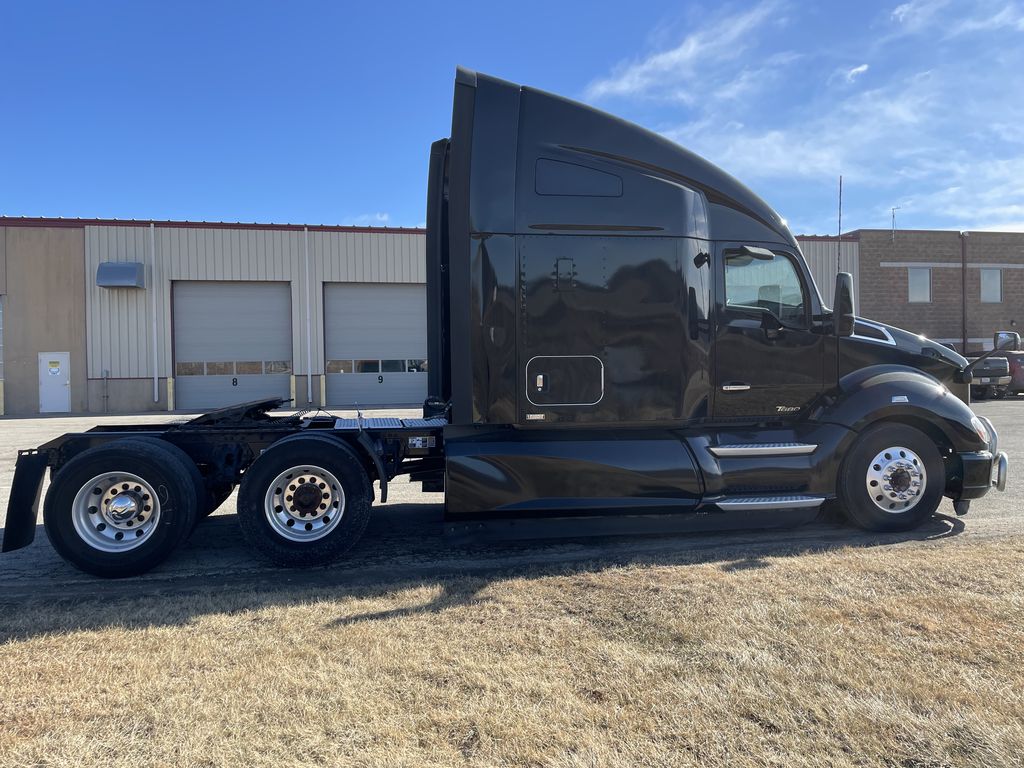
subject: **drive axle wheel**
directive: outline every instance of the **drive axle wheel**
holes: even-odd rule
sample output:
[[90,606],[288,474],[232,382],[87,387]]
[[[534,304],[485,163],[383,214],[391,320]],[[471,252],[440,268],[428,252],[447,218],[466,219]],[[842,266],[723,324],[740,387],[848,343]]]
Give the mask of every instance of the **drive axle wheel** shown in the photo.
[[851,519],[860,526],[870,530],[883,531],[907,530],[918,526],[935,512],[941,500],[945,483],[944,465],[938,449],[930,438],[918,430],[902,424],[880,424],[866,430],[858,438],[844,460],[838,483],[838,495],[843,507]]
[[200,472],[180,449],[157,440],[128,439],[89,449],[70,460],[53,477],[44,502],[44,523],[48,537],[59,554],[81,570],[103,577],[121,577],[143,573],[164,560],[191,531],[197,514],[198,502],[195,483]]
[[368,523],[373,495],[370,480],[358,457],[348,445],[334,438],[320,435],[304,435],[279,441],[264,452],[245,473],[239,490],[238,517],[242,532],[247,541],[276,563],[285,566],[305,566],[325,564],[334,561],[356,543]]
[[345,496],[341,482],[330,472],[318,466],[297,466],[285,469],[267,488],[264,501],[265,517],[277,534],[290,541],[301,542],[314,541],[328,535],[341,521],[345,511]]

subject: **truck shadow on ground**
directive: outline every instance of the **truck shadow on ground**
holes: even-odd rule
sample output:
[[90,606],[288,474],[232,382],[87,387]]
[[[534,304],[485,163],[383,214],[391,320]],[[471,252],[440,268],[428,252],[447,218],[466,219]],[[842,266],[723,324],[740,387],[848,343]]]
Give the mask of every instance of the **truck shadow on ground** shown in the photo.
[[[800,528],[681,534],[669,537],[619,537],[587,540],[584,544],[590,555],[571,563],[550,563],[544,558],[498,569],[490,573],[471,572],[472,578],[441,579],[435,584],[441,588],[436,597],[419,605],[353,615],[337,619],[328,626],[337,626],[445,611],[486,600],[481,594],[491,582],[505,579],[581,575],[621,567],[709,565],[717,563],[722,571],[729,572],[770,568],[772,558],[799,556],[851,548],[866,548],[953,538],[966,530],[963,520],[938,513],[932,519],[914,531],[886,534],[871,533],[853,529],[839,521],[826,519]],[[421,585],[425,582],[406,582],[362,590],[361,597],[383,597],[399,588]],[[519,552],[524,559],[529,557],[531,549]],[[533,546],[532,552],[539,555],[543,547]]]
[[421,604],[339,617],[324,628],[439,612],[484,602],[486,587],[500,580],[591,574],[618,567],[717,565],[726,572],[770,568],[772,559],[853,548],[889,546],[955,537],[966,529],[961,519],[939,514],[914,531],[889,534],[867,533],[829,519],[790,529],[595,538],[451,545],[444,535],[439,505],[401,504],[382,508],[363,539],[342,562],[328,567],[297,570],[267,566],[244,546],[233,515],[220,515],[203,522],[193,538],[174,558],[142,577],[110,581],[82,575],[55,557],[40,526],[39,541],[20,553],[24,562],[12,572],[0,559],[0,607],[0,642],[48,633],[68,633],[114,626],[128,629],[185,624],[206,615],[325,600],[382,598],[412,587],[434,587],[437,596]]

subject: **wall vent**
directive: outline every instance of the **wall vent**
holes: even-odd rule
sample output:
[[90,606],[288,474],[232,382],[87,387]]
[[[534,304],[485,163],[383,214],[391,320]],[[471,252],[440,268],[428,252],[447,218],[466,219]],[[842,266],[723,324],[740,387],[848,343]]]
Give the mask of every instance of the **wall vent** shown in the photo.
[[104,288],[145,288],[145,264],[137,262],[103,262],[98,265],[96,280],[97,286]]

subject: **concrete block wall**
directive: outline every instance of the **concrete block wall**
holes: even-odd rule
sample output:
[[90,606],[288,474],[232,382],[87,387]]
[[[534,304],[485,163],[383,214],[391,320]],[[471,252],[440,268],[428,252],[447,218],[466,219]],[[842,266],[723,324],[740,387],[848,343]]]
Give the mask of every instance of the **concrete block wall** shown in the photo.
[[[860,287],[859,314],[943,341],[951,341],[962,350],[965,315],[969,353],[991,347],[992,334],[997,330],[1024,330],[1024,233],[966,232],[962,237],[959,231],[896,231],[895,238],[890,230],[859,230]],[[908,298],[908,266],[927,266],[931,273],[931,301],[927,303],[909,303]],[[1002,302],[982,303],[980,292],[980,268],[988,265],[1001,270]],[[966,279],[966,305],[962,290]],[[966,270],[963,265],[963,248],[966,254]]]

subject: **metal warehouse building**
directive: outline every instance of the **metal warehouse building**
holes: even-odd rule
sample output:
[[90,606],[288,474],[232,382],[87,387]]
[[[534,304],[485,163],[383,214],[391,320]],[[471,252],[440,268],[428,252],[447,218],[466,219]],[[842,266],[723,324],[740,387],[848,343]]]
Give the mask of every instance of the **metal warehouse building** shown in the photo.
[[0,218],[0,403],[5,414],[200,410],[273,395],[293,399],[298,407],[421,404],[426,394],[425,262],[423,230],[309,226]]

